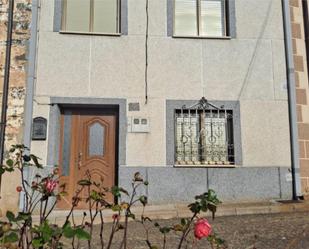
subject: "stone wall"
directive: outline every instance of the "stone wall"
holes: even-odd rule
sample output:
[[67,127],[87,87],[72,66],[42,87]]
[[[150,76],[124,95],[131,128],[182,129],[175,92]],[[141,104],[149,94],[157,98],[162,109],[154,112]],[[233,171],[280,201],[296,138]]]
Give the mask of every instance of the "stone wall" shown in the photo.
[[300,170],[302,185],[302,191],[305,195],[309,194],[309,95],[309,91],[306,53],[305,41],[304,26],[303,15],[302,0],[290,0],[291,24],[292,30],[293,52],[294,56],[295,72],[296,95],[297,109],[298,127],[299,137],[300,159]]
[[[16,0],[14,8],[13,40],[10,74],[9,98],[6,134],[6,149],[10,147],[12,144],[21,143],[23,118],[24,107],[25,87],[26,82],[27,54],[28,42],[30,34],[31,8],[31,0]],[[0,96],[2,101],[2,92],[4,76],[5,58],[7,33],[8,10],[9,0],[0,0]],[[18,206],[18,195],[13,191],[19,183],[18,182],[16,176],[13,174],[8,177],[3,177],[2,182],[0,208],[3,211],[7,209],[16,209]]]
[[191,201],[197,193],[203,193],[211,189],[215,190],[223,203],[234,202],[251,202],[273,200],[292,199],[292,182],[285,179],[289,173],[289,169],[285,167],[264,167],[226,168],[184,168],[162,167],[119,167],[119,184],[129,190],[132,176],[135,172],[140,172],[149,181],[149,185],[145,186],[142,193],[147,195],[151,204],[156,204],[187,203]]

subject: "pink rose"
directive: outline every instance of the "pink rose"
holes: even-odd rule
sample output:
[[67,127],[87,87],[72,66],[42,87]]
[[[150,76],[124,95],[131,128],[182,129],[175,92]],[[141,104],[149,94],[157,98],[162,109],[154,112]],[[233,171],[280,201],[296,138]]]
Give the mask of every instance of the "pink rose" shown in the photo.
[[45,182],[45,187],[48,193],[52,193],[55,189],[57,187],[58,181],[51,179],[47,179]]
[[204,237],[208,237],[210,234],[212,230],[211,226],[205,218],[201,218],[196,221],[194,229],[194,234],[196,238],[200,240],[201,239]]

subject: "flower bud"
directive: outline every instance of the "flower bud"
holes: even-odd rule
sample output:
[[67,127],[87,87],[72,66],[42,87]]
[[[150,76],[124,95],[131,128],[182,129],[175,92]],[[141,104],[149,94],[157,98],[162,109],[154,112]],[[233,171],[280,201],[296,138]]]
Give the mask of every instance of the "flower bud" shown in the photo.
[[128,209],[129,205],[128,203],[124,202],[122,203],[121,204],[121,208],[124,209]]
[[17,186],[16,189],[17,192],[21,192],[22,191],[22,187],[21,186]]

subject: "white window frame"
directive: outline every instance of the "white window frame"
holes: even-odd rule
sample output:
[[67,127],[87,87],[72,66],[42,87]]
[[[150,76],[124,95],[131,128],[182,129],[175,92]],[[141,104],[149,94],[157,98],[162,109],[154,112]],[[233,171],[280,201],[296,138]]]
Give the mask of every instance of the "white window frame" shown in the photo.
[[228,10],[228,1],[230,0],[221,0],[223,3],[223,11],[224,15],[223,16],[224,20],[222,20],[223,24],[224,24],[223,29],[224,27],[224,32],[222,36],[216,36],[200,35],[201,31],[201,8],[200,8],[202,0],[195,0],[197,3],[197,11],[196,9],[197,17],[196,15],[197,21],[197,34],[195,35],[177,35],[175,32],[175,18],[176,18],[175,14],[176,6],[176,1],[178,0],[173,0],[173,37],[180,37],[199,38],[215,38],[228,39],[232,38],[229,35],[229,29],[228,22],[229,22],[227,10]]
[[120,36],[121,34],[121,0],[116,0],[117,2],[117,28],[116,32],[112,33],[98,32],[92,32],[93,28],[94,10],[94,1],[92,0],[87,0],[90,1],[90,14],[89,31],[71,31],[66,29],[66,22],[67,4],[67,0],[62,0],[62,7],[61,24],[61,28],[60,33],[79,34],[86,34],[101,35]]

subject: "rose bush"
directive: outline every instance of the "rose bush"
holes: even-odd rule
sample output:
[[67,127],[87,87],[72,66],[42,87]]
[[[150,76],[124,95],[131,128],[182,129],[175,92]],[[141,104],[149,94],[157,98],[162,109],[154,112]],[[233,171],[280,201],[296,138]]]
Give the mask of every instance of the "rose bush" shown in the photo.
[[[214,215],[220,202],[212,189],[207,192],[195,197],[195,201],[187,206],[192,212],[192,218],[182,218],[180,222],[169,227],[162,226],[143,214],[148,203],[148,197],[144,195],[139,195],[139,188],[149,184],[138,171],[134,174],[131,184],[131,192],[117,185],[109,189],[104,186],[102,180],[94,181],[90,173],[86,173],[85,179],[79,180],[76,192],[71,201],[71,208],[62,226],[50,222],[48,218],[61,198],[66,195],[64,185],[59,186],[58,168],[54,169],[51,173],[43,177],[43,174],[37,173],[30,185],[23,172],[30,167],[34,167],[39,173],[43,168],[38,159],[35,155],[27,153],[27,148],[22,145],[14,145],[10,151],[11,158],[6,161],[6,165],[0,166],[0,175],[17,170],[21,173],[21,186],[17,186],[16,191],[22,192],[25,200],[23,210],[15,214],[8,210],[5,220],[0,221],[0,249],[63,249],[63,238],[71,240],[71,248],[76,249],[81,247],[80,241],[86,241],[89,249],[93,248],[93,240],[96,239],[93,232],[95,219],[99,219],[99,240],[102,249],[111,249],[114,242],[115,234],[122,232],[119,249],[128,249],[128,221],[134,221],[139,223],[145,228],[145,245],[150,249],[157,249],[161,247],[151,242],[149,236],[149,226],[155,226],[163,236],[162,249],[166,249],[169,233],[173,232],[179,236],[179,243],[176,249],[187,248],[192,232],[196,239],[206,238],[213,249],[224,248],[224,242],[214,234],[208,221],[201,214],[210,211]],[[89,207],[80,224],[75,224],[74,213],[80,202],[86,202]],[[113,211],[112,217],[111,230],[107,238],[104,238],[103,232],[105,223],[103,212],[106,208]],[[144,207],[141,216],[137,217],[133,212],[132,207],[138,203]],[[107,202],[106,196],[112,194],[121,204]],[[39,220],[34,222],[34,213],[37,209],[39,214]]]

